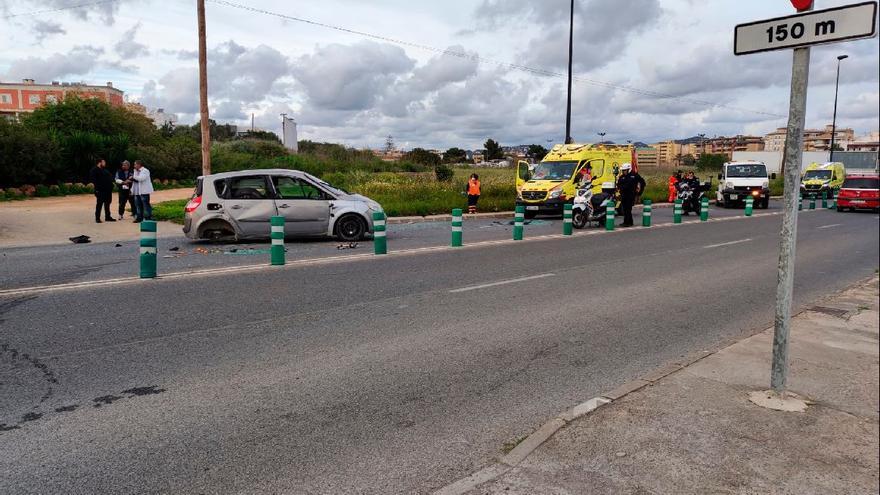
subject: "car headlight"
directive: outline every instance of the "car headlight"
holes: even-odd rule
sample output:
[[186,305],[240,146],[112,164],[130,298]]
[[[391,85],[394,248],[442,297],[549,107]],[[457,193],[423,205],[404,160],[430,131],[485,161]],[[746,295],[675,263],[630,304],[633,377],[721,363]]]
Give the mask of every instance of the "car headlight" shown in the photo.
[[725,182],[724,187],[724,189],[732,189],[734,188],[734,184],[731,182]]
[[562,193],[562,191],[560,190],[553,190],[555,191],[551,191],[549,195],[549,199],[555,199],[559,197]]

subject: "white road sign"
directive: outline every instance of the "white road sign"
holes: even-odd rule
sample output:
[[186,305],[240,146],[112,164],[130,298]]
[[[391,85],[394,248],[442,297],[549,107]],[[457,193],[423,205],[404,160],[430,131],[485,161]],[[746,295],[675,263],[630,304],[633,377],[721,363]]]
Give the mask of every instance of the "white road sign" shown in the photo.
[[876,1],[850,5],[737,25],[735,29],[734,52],[736,56],[774,50],[785,49],[873,37],[877,35],[876,23],[878,5]]

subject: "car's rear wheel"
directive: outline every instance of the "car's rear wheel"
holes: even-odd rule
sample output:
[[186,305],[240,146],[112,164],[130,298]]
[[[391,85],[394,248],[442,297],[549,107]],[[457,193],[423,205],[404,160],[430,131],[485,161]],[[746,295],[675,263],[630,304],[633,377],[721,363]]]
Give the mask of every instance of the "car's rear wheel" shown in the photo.
[[231,241],[236,239],[235,231],[227,222],[220,220],[213,220],[200,227],[200,233],[199,238],[208,240],[214,242],[218,242]]
[[343,215],[337,222],[335,228],[337,237],[344,242],[352,242],[361,240],[366,232],[366,223],[360,215],[352,214]]

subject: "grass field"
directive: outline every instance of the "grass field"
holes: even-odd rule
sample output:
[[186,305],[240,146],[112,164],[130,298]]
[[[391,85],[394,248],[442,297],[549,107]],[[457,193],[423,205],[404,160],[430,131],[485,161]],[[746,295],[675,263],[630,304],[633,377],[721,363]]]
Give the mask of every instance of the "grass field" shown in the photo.
[[[325,175],[325,180],[351,192],[362,194],[379,202],[389,216],[427,215],[449,213],[452,208],[466,208],[465,186],[470,173],[477,173],[481,178],[482,192],[478,209],[482,212],[512,211],[515,203],[515,169],[455,168],[454,180],[447,182],[437,181],[432,173],[379,172],[373,173],[358,171],[346,174],[337,172]],[[655,203],[666,201],[669,170],[643,169],[640,173],[646,179],[647,187],[641,198],[651,200]],[[159,220],[166,220],[182,223],[185,200],[162,202],[154,206],[154,217]],[[781,179],[771,184],[771,189],[781,188]],[[706,180],[715,174],[703,173],[702,179]]]

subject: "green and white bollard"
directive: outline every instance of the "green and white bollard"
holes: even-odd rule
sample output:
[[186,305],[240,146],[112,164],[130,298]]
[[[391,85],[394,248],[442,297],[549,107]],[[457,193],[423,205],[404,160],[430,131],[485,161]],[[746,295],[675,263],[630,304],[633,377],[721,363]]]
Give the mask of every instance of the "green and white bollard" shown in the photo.
[[837,204],[837,191],[832,191],[832,194],[831,201],[828,208],[831,209],[835,209]]
[[652,201],[647,199],[643,201],[642,218],[642,227],[650,227],[652,218]]
[[270,265],[285,265],[285,248],[284,244],[285,232],[285,220],[283,216],[272,216],[270,220],[271,229],[270,236],[271,240],[270,255]]
[[673,212],[673,223],[678,224],[682,223],[683,208],[682,200],[676,199],[674,203]]
[[563,235],[572,235],[573,231],[572,216],[572,212],[573,204],[564,203],[563,218]]
[[745,201],[745,216],[752,216],[754,200],[752,196],[748,196]]
[[615,227],[615,218],[616,214],[615,207],[615,202],[612,200],[608,200],[606,211],[606,231],[613,231]]
[[139,273],[140,278],[156,278],[157,274],[157,225],[155,221],[149,220],[143,220],[140,225]]
[[801,195],[799,195],[798,208],[799,212],[803,210],[803,196]]
[[515,207],[514,225],[513,232],[513,240],[522,240],[523,238],[524,223],[525,207],[524,205],[519,205]]
[[828,195],[827,191],[822,191],[822,207],[823,209],[827,209],[828,207],[828,203],[827,198],[828,200]]
[[385,212],[373,212],[374,246],[374,254],[379,255],[387,254],[386,222]]
[[452,210],[451,233],[451,247],[461,247],[463,244],[463,224],[462,209],[458,208]]
[[701,201],[700,218],[701,221],[704,222],[708,221],[709,217],[709,197],[703,197]]
[[815,210],[816,208],[816,201],[815,196],[810,196],[809,210]]

